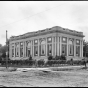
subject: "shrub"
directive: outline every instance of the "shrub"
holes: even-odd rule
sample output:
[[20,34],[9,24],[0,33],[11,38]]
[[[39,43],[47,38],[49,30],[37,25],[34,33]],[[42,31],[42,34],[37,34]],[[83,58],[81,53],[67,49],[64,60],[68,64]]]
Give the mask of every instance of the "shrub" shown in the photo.
[[61,60],[66,60],[66,59],[65,55],[61,55]]
[[55,59],[56,60],[61,60],[61,56],[57,56],[56,54]]
[[70,65],[70,60],[68,60],[67,59],[66,64]]
[[33,60],[29,60],[28,62],[29,66],[35,65],[34,64],[35,61]]
[[50,60],[49,59],[46,63],[46,65],[51,66],[52,66],[52,61]]
[[32,60],[32,56],[30,54],[29,59],[30,60]]
[[39,66],[43,66],[45,62],[42,58],[41,60],[39,60],[37,61],[38,65]]
[[49,55],[51,56],[48,56],[48,60],[53,60],[53,56]]

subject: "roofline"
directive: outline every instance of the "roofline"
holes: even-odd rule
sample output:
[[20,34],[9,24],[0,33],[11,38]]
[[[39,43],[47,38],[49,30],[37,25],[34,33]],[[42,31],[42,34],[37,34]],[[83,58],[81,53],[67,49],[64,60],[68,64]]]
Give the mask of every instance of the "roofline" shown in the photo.
[[57,26],[55,26],[51,28],[46,28],[45,30],[41,30],[34,32],[29,32],[18,36],[14,36],[10,37],[10,41],[22,39],[24,39],[28,37],[39,36],[37,35],[45,34],[46,32],[46,34],[50,33],[54,33],[52,32],[57,33],[57,32],[60,33],[69,34],[74,36],[85,37],[83,34],[83,32],[79,32],[77,31],[64,28]]

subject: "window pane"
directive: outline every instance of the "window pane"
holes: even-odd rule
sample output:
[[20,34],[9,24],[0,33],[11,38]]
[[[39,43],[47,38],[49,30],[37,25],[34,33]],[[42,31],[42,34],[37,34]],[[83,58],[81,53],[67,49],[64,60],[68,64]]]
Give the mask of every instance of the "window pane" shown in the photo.
[[52,55],[52,44],[48,44],[48,48],[47,46],[48,50],[48,55]]
[[73,45],[69,45],[69,55],[72,56],[74,55],[74,46]]
[[80,46],[76,46],[76,56],[80,56]]
[[19,55],[19,43],[16,43],[15,46],[16,57],[20,56]]
[[12,57],[14,57],[14,46],[12,46]]
[[29,57],[31,53],[31,46],[32,48],[31,43],[33,41],[27,41],[26,44],[26,57]]
[[41,45],[41,46],[40,49],[41,47],[40,53],[41,51],[41,55],[45,55],[45,45]]
[[45,39],[40,39],[40,55],[45,55],[45,47],[46,43]]
[[23,57],[23,48],[20,48],[20,57]]
[[67,45],[63,44],[62,45],[62,55],[66,55],[67,53],[66,54],[67,50]]
[[34,46],[34,56],[37,56],[38,54],[38,46]]

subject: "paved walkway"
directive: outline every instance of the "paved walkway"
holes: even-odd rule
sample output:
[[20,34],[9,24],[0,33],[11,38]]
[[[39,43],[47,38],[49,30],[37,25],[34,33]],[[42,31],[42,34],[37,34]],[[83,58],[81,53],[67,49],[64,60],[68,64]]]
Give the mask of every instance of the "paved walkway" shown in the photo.
[[[34,68],[17,68],[17,71],[24,71],[35,70],[48,71],[52,71],[50,70],[54,68],[63,69],[67,69],[65,68],[70,69],[76,69],[86,67],[83,65],[79,65],[81,66],[65,66],[55,67],[51,67],[39,68],[40,67]],[[0,67],[0,71],[3,71],[3,68],[5,71],[6,67]],[[9,69],[13,69],[15,67],[9,67]],[[88,68],[88,65],[87,66]]]
[[79,65],[81,66],[67,66],[57,67],[53,67],[41,68],[17,68],[17,71],[23,71],[34,70],[38,70],[47,71],[51,71],[52,68],[64,69],[68,68],[69,69],[73,68],[71,69],[80,68],[84,67],[84,65]]

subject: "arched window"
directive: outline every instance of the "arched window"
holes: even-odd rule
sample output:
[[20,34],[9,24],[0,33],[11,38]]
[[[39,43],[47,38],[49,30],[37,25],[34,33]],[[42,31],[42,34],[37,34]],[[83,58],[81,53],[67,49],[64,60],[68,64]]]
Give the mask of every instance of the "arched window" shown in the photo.
[[45,39],[40,39],[40,55],[45,55],[45,46],[46,42]]
[[80,56],[80,40],[78,39],[76,39],[76,56]]
[[15,46],[15,50],[16,54],[15,52],[17,58],[19,55],[19,43],[16,43]]
[[27,41],[26,44],[26,56],[29,57],[31,53],[31,41]]
[[34,56],[38,56],[38,39],[35,39],[34,42]]
[[67,53],[67,37],[62,37],[62,55],[65,55],[66,57]]
[[14,44],[12,44],[12,57],[14,57]]
[[47,40],[47,52],[48,56],[51,55],[52,55],[52,37],[48,37]]

